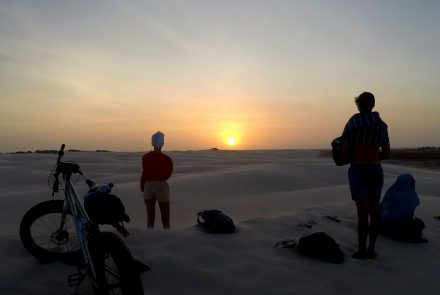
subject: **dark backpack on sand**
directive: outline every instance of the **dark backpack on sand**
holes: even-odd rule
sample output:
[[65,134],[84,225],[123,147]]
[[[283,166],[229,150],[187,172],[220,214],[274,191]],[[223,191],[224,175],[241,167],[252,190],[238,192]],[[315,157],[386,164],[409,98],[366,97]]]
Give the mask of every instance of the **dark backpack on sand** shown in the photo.
[[330,236],[323,232],[317,232],[310,235],[300,238],[298,242],[298,248],[301,253],[310,256],[324,260],[328,262],[335,263],[342,263],[344,260],[344,255],[340,248],[340,245]]
[[205,228],[208,232],[213,233],[235,233],[235,226],[232,219],[221,211],[219,210],[205,210],[196,214],[198,215],[197,220],[198,224]]
[[422,233],[425,227],[425,222],[421,219],[416,217],[408,220],[404,222],[397,224],[392,224],[382,223],[380,226],[380,233],[389,236],[398,240],[410,242],[415,243],[422,243],[428,241],[422,237]]

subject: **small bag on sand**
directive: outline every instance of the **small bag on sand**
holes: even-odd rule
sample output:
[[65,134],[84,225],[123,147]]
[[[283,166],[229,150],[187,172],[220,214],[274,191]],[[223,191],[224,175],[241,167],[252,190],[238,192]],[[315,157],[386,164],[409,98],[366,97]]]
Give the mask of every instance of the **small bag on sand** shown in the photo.
[[211,233],[235,233],[235,226],[232,219],[221,211],[219,210],[204,210],[204,211],[197,213],[197,223]]
[[330,236],[323,232],[317,232],[310,235],[300,238],[298,242],[298,248],[300,252],[306,255],[318,258],[333,263],[342,263],[344,260],[344,255],[340,248],[340,245]]

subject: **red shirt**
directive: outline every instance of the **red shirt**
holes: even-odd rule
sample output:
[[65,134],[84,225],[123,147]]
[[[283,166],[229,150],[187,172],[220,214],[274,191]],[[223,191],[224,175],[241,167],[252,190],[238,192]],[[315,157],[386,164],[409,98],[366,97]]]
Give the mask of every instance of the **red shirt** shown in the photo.
[[143,170],[142,175],[140,181],[140,186],[142,193],[144,189],[144,185],[145,181],[164,181],[169,179],[172,173],[173,169],[173,164],[171,158],[163,153],[159,152],[150,151],[150,152],[145,154],[142,158],[142,166]]

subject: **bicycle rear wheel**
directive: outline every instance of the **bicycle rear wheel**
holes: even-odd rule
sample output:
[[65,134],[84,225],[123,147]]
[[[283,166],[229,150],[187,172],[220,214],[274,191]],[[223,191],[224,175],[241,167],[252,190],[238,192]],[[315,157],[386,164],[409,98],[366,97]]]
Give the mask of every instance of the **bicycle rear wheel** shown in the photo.
[[135,267],[133,256],[122,239],[118,236],[110,232],[101,232],[91,237],[89,241],[89,248],[96,273],[96,285],[92,285],[94,290],[94,295],[108,295],[112,294],[125,295],[144,295],[140,274]]
[[59,231],[60,221],[62,216],[64,200],[50,200],[38,204],[28,210],[21,220],[19,233],[23,245],[27,251],[42,262],[50,262],[55,260],[59,260],[68,263],[77,263],[82,257],[81,248],[71,214],[66,214],[65,223],[63,229]]

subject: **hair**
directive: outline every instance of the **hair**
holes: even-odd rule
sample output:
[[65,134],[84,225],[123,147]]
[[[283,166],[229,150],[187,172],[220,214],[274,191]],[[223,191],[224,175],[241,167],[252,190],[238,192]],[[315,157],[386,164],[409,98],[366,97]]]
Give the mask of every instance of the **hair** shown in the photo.
[[371,112],[375,105],[375,98],[373,94],[369,92],[364,92],[359,95],[359,96],[355,98],[355,102],[360,112]]

